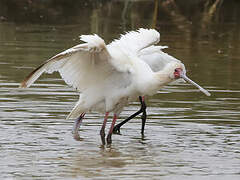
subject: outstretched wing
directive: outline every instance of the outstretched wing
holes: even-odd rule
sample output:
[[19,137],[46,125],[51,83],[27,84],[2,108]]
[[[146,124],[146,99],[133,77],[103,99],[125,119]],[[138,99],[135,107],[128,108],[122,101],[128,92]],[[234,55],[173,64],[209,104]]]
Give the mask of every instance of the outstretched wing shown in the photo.
[[144,53],[149,54],[147,50],[150,50],[154,45],[158,43],[160,39],[160,34],[156,30],[152,29],[141,29],[134,31],[129,32],[123,35],[121,35],[120,39],[115,40],[110,44],[106,46],[105,41],[95,34],[96,35],[84,35],[80,36],[81,40],[85,42],[85,43],[75,46],[51,58],[42,64],[27,76],[23,81],[19,87],[28,87],[36,81],[44,72],[51,73],[55,71],[58,71],[65,82],[69,85],[75,88],[81,92],[95,83],[98,83],[105,78],[110,75],[113,71],[124,72],[134,72],[134,66],[137,62],[130,57],[134,57],[133,56],[142,58]]
[[145,29],[141,28],[136,31],[131,31],[125,34],[121,35],[120,39],[115,40],[109,45],[114,46],[118,46],[126,55],[133,54],[138,56],[138,54],[141,50],[156,44],[160,41],[160,33],[158,32],[154,29]]
[[19,87],[25,88],[23,87],[28,87],[35,82],[43,72],[51,73],[55,71],[58,71],[65,82],[69,85],[75,88],[79,91],[82,91],[96,82],[108,75],[111,71],[116,69],[112,63],[113,59],[109,53],[105,44],[104,40],[95,34],[96,35],[83,35],[79,38],[86,43],[75,46],[63,52],[56,55],[48,60],[42,64],[27,76],[23,81]]

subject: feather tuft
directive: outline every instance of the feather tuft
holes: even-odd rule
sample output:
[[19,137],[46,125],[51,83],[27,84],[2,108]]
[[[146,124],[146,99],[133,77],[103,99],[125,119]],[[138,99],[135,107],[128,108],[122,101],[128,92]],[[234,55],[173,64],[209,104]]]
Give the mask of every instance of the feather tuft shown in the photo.
[[80,40],[87,43],[88,45],[88,50],[92,52],[99,52],[103,50],[101,49],[104,49],[106,45],[103,39],[96,34],[92,35],[82,35],[80,36]]

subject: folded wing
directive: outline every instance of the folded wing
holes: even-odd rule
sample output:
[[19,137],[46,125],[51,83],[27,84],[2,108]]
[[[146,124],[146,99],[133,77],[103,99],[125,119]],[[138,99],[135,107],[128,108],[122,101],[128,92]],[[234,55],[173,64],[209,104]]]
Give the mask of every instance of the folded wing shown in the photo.
[[140,51],[139,54],[139,58],[141,59],[149,65],[154,72],[160,71],[161,70],[169,63],[173,62],[173,61],[177,62],[181,62],[179,60],[173,57],[162,51],[162,49],[164,49],[168,47],[166,46],[152,46],[145,48]]

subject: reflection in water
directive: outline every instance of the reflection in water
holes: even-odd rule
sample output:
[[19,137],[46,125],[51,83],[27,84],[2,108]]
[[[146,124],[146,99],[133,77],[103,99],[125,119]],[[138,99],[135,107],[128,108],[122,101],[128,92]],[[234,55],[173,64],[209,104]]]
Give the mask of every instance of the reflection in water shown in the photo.
[[[216,179],[239,179],[240,160],[239,155],[240,111],[240,85],[238,76],[239,66],[239,6],[237,1],[225,1],[217,0],[202,4],[203,1],[151,1],[85,1],[85,3],[74,1],[60,1],[57,6],[50,0],[45,5],[43,0],[37,6],[34,1],[29,1],[23,5],[14,1],[0,1],[0,135],[0,175],[1,179],[13,178],[14,179],[107,179],[133,178],[144,179],[170,179],[201,179],[205,177]],[[121,131],[122,135],[113,135],[114,142],[111,148],[101,149],[101,141],[98,135],[103,117],[96,113],[88,114],[80,131],[83,141],[77,142],[72,137],[71,130],[73,122],[64,120],[78,97],[76,93],[69,88],[62,82],[57,74],[44,76],[31,88],[24,90],[17,89],[19,83],[25,75],[44,60],[57,53],[78,43],[78,36],[82,34],[97,33],[104,37],[108,42],[124,30],[128,30],[154,26],[161,32],[161,44],[170,46],[166,51],[182,60],[187,67],[189,76],[210,90],[212,97],[206,97],[200,93],[193,86],[178,82],[166,87],[153,97],[148,98],[148,117],[146,127],[145,136],[142,140],[140,133],[141,125],[139,117],[125,125]],[[122,120],[127,117],[138,109],[139,104],[134,101],[121,115]],[[63,8],[62,2],[67,3],[67,8]],[[10,11],[14,6],[16,11]]]

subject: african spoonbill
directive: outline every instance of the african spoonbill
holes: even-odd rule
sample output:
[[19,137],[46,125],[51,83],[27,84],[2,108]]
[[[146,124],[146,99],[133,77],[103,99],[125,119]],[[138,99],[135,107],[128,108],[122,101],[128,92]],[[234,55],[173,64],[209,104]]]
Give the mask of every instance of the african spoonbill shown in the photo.
[[67,119],[76,119],[73,130],[74,139],[80,139],[78,131],[85,113],[94,110],[105,113],[105,117],[100,132],[103,146],[105,143],[105,128],[109,113],[114,112],[113,120],[107,138],[107,144],[112,144],[112,132],[117,118],[123,109],[129,102],[133,101],[138,97],[142,97],[155,94],[163,86],[177,79],[182,78],[194,85],[209,97],[210,93],[191,80],[186,75],[185,65],[180,61],[162,51],[164,47],[155,45],[160,41],[160,35],[155,29],[141,29],[129,32],[107,45],[105,44],[104,40],[97,35],[81,35],[80,38],[84,43],[77,45],[58,54],[43,63],[27,76],[20,85],[21,88],[28,87],[36,81],[43,72],[50,73],[55,71],[59,72],[63,80],[70,86],[76,89],[80,94],[78,101],[73,109],[67,117]]

